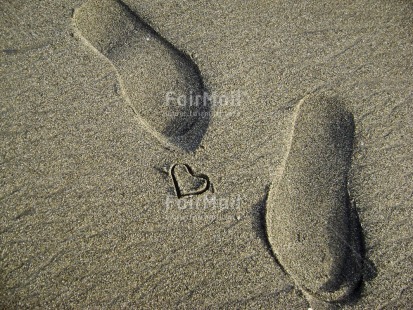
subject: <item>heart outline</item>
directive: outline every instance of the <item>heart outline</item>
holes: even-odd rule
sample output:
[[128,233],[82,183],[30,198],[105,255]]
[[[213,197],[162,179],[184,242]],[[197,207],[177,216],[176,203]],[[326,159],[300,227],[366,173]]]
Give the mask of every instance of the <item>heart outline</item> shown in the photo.
[[[175,191],[178,198],[178,199],[182,198],[186,196],[199,195],[209,190],[211,184],[208,176],[204,174],[195,174],[190,166],[186,164],[181,164],[177,163],[179,164],[174,164],[171,168],[170,172],[172,180],[173,180]],[[185,167],[187,171],[191,176],[196,178],[200,178],[206,181],[206,185],[205,186],[202,190],[185,193],[182,192],[179,186],[179,184],[175,174],[175,169],[177,165],[181,165]]]

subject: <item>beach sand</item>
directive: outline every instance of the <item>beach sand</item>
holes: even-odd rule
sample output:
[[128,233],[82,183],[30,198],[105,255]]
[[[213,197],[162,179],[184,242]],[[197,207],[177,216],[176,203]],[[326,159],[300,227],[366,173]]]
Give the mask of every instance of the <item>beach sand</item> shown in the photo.
[[[144,48],[130,54],[140,41],[134,36],[125,53],[103,54],[79,30],[87,25],[90,39],[109,32],[125,35],[117,22],[102,23],[94,9],[89,24],[76,22],[76,14],[85,1],[9,1],[1,2],[1,90],[0,285],[0,304],[2,308],[73,308],[300,309],[310,308],[309,299],[279,259],[268,238],[265,218],[268,194],[273,184],[281,180],[292,133],[297,105],[306,95],[319,94],[336,98],[354,119],[354,141],[347,186],[361,225],[364,244],[362,282],[357,293],[339,307],[345,309],[407,309],[413,304],[412,275],[413,230],[412,225],[413,127],[413,3],[409,1],[357,1],[347,2],[309,1],[188,1],[184,0],[150,1],[124,0],[134,20],[146,25],[155,41],[147,51],[171,58],[146,57]],[[162,95],[177,90],[211,95],[206,108],[162,106]],[[204,112],[202,119],[171,114]],[[140,65],[141,75],[130,69]],[[164,62],[176,71],[164,70]],[[180,63],[174,68],[169,60]]]

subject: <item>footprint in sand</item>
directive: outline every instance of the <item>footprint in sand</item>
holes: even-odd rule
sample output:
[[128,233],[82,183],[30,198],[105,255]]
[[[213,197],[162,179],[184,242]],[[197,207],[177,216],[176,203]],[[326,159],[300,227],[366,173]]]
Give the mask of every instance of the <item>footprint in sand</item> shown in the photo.
[[351,164],[354,124],[352,116],[336,100],[310,94],[299,102],[294,118],[294,127],[282,173],[272,185],[267,199],[266,214],[267,235],[273,251],[279,261],[306,295],[313,307],[317,309],[321,306],[349,299],[361,282],[361,257],[362,245],[361,232],[356,212],[350,203],[347,185],[348,172]]
[[122,93],[135,112],[143,126],[162,142],[170,147],[176,146],[187,151],[192,151],[197,147],[209,123],[209,102],[204,100],[205,88],[198,68],[191,58],[168,42],[130,10],[125,4],[117,0],[88,0],[74,12],[74,23],[84,43],[107,58],[113,65],[117,72]]

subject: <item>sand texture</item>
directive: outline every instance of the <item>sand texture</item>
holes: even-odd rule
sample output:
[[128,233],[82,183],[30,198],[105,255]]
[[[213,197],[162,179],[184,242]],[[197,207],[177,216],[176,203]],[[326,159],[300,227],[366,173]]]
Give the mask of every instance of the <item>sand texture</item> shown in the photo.
[[361,256],[360,245],[362,236],[355,235],[355,226],[359,223],[352,223],[351,213],[356,211],[351,207],[348,185],[348,173],[351,166],[351,162],[354,134],[354,122],[351,114],[345,111],[341,105],[333,99],[320,96],[308,96],[301,100],[297,107],[296,115],[293,119],[294,125],[281,178],[276,177],[272,185],[266,205],[266,224],[269,241],[276,256],[289,274],[307,292],[327,301],[341,301],[351,296],[361,278]]
[[0,1],[1,90],[0,121],[0,309],[309,309],[410,309],[413,302],[413,231],[412,227],[413,171],[413,1],[356,0],[352,1],[276,1],[103,0],[72,0],[18,1]]
[[[139,121],[144,127],[162,142],[166,143],[170,141],[185,149],[192,150],[198,145],[208,123],[208,117],[202,117],[203,112],[208,112],[208,102],[196,102],[196,97],[203,97],[205,90],[199,69],[188,56],[177,49],[163,38],[147,25],[123,3],[116,0],[97,0],[87,2],[74,11],[73,21],[78,34],[91,49],[103,55],[112,64],[119,75],[118,79],[123,97],[127,99],[136,114]],[[177,98],[184,98],[178,104],[172,101]]]

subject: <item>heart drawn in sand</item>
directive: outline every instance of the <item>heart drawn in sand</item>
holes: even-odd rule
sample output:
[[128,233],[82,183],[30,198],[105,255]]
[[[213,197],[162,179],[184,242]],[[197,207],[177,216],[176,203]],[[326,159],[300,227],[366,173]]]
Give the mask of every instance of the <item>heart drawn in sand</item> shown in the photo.
[[208,190],[210,186],[210,182],[208,176],[201,174],[195,174],[189,165],[185,164],[174,164],[171,169],[171,175],[174,185],[177,196],[179,198],[186,196],[194,195],[198,195],[203,193]]

